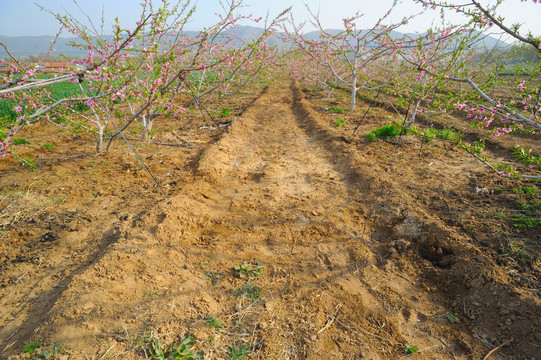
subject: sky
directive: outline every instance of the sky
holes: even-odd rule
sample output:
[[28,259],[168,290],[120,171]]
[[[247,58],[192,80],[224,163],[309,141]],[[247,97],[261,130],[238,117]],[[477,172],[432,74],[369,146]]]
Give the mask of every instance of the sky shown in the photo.
[[[342,28],[342,18],[350,16],[359,10],[364,15],[357,26],[361,28],[371,27],[391,6],[393,0],[244,0],[245,7],[241,10],[246,14],[252,14],[256,17],[269,15],[275,16],[288,7],[293,6],[292,11],[297,22],[306,21],[309,17],[306,8],[306,4],[315,12],[319,12],[321,22],[325,28]],[[56,13],[69,12],[79,18],[85,17],[75,5],[73,0],[0,0],[0,35],[15,36],[55,35],[59,29],[58,23],[51,14],[41,10],[36,3]],[[102,8],[105,15],[105,29],[109,28],[114,18],[118,17],[121,25],[132,28],[140,13],[140,3],[146,0],[77,0],[80,7],[97,24],[101,24]],[[541,35],[541,1],[535,5],[532,0],[525,2],[518,0],[504,0],[501,13],[509,24],[519,22],[523,24],[523,28],[531,31],[537,35]],[[187,26],[186,30],[199,30],[216,22],[215,12],[220,9],[219,0],[191,0],[197,7],[196,14]],[[429,10],[428,13],[400,28],[400,32],[424,32],[434,19],[435,11]],[[423,8],[411,0],[402,0],[393,11],[391,19],[398,22],[405,15],[420,12]],[[463,17],[452,14],[450,18],[454,23],[463,21]],[[310,31],[314,29],[308,22],[305,31]],[[70,36],[66,32],[62,36]],[[485,0],[486,3],[495,0]],[[158,4],[159,0],[152,0]]]

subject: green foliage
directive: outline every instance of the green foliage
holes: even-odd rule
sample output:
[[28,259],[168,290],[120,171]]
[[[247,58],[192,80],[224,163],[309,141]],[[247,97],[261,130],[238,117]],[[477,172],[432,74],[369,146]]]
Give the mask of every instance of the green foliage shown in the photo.
[[366,137],[369,142],[375,142],[376,140],[376,136],[373,132],[369,132],[371,133],[366,134]]
[[255,285],[250,282],[242,286],[239,290],[235,290],[234,289],[233,294],[239,297],[249,297],[253,302],[257,302],[260,299],[261,295],[261,287]]
[[[541,227],[541,200],[532,200],[528,202],[521,202],[519,205],[519,209],[525,213],[520,213],[513,216],[512,221],[512,225],[517,228],[528,228]],[[528,188],[530,187],[524,187],[521,189]],[[531,189],[526,191],[532,191]]]
[[13,110],[15,106],[13,102],[6,99],[0,99],[0,125],[5,125],[14,120],[17,118],[17,113]]
[[324,110],[331,113],[343,114],[345,112],[344,108],[336,106],[331,106],[327,108]]
[[208,270],[204,273],[206,273],[206,276],[202,277],[204,278],[202,279],[211,280],[212,285],[216,285],[223,275],[224,275],[223,272],[216,271],[212,270]]
[[22,351],[27,354],[31,354],[30,355],[34,354],[36,350],[42,346],[42,343],[39,341],[34,341],[23,345]]
[[262,277],[262,274],[264,266],[262,265],[261,261],[257,260],[253,260],[251,261],[245,261],[243,264],[234,266],[234,270],[237,271],[238,277],[243,278],[258,278]]
[[462,139],[462,134],[451,129],[442,129],[428,128],[423,132],[421,132],[416,129],[412,127],[408,129],[408,133],[422,136],[423,141],[429,142],[435,139],[449,140],[451,141],[458,142]]
[[541,156],[536,156],[532,154],[533,149],[527,149],[518,145],[516,145],[513,149],[513,153],[515,158],[520,161],[526,166],[530,166],[534,168],[540,168],[541,170]]
[[447,320],[452,323],[458,323],[459,321],[458,317],[450,313],[446,315]]
[[245,356],[251,352],[251,349],[248,347],[243,346],[245,345],[233,345],[228,348],[227,353],[228,358],[232,360],[241,360],[245,358]]
[[20,138],[13,138],[12,143],[15,145],[26,145],[31,144],[26,139]]
[[334,122],[334,124],[338,127],[344,126],[346,122],[346,119],[344,117],[340,117],[339,119]]
[[63,355],[66,353],[63,349],[63,345],[57,342],[52,346],[45,346],[42,342],[38,341],[34,341],[23,345],[22,351],[26,354],[31,355],[31,359],[40,360],[52,360],[58,357],[56,355]]
[[186,333],[182,339],[178,342],[174,342],[167,348],[163,347],[160,339],[149,338],[148,351],[152,359],[164,360],[167,359],[175,359],[194,360],[203,358],[205,352],[200,351],[195,354],[191,352],[191,348],[195,345],[195,338],[190,333]]
[[384,139],[391,138],[398,136],[401,132],[401,128],[398,124],[394,123],[390,123],[372,131],[366,135],[367,140],[371,142],[375,142],[376,138],[380,138]]
[[413,345],[407,344],[405,344],[405,352],[408,354],[414,354],[418,352],[418,347]]
[[220,117],[227,117],[231,116],[231,111],[229,107],[226,107],[222,109],[220,113],[219,111],[218,114]]
[[485,148],[485,141],[486,140],[482,139],[478,142],[476,140],[473,144],[467,143],[460,143],[467,148],[467,150],[474,154],[480,155],[481,153]]
[[535,196],[539,194],[540,192],[540,191],[537,187],[533,186],[524,186],[518,189],[513,189],[512,191],[517,193]]
[[215,329],[222,329],[224,326],[224,322],[219,320],[215,317],[213,316],[209,316],[208,318],[207,316],[206,322],[205,320],[206,325]]
[[29,156],[27,157],[20,157],[20,164],[23,165],[29,166],[31,172],[34,172],[36,167],[36,161],[33,157]]
[[517,241],[511,241],[510,240],[509,245],[506,249],[503,249],[503,253],[508,255],[515,259],[528,257],[528,256],[527,252],[528,248],[523,242]]
[[54,145],[50,143],[45,143],[47,144],[43,144],[42,147],[43,149],[48,150],[54,150],[55,148],[55,146]]

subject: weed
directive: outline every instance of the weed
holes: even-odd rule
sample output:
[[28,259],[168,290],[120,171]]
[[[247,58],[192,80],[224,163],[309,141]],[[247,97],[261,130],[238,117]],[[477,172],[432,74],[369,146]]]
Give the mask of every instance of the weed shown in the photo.
[[446,315],[447,320],[452,323],[459,323],[459,318],[456,316],[450,313]]
[[343,114],[345,110],[344,109],[344,108],[336,106],[331,106],[325,109],[325,111],[332,113]]
[[42,342],[38,341],[33,341],[35,342],[28,343],[23,346],[22,351],[27,354],[32,355],[31,359],[50,360],[55,359],[57,354],[65,355],[65,351],[63,349],[63,345],[57,342],[52,346],[44,346]]
[[170,359],[177,359],[194,360],[203,358],[205,352],[200,351],[195,354],[191,352],[191,348],[195,345],[195,338],[190,333],[186,333],[182,339],[178,342],[174,342],[167,348],[163,347],[160,339],[149,338],[148,351],[151,359],[157,359],[161,360]]
[[238,290],[233,290],[233,294],[239,297],[249,297],[253,302],[257,302],[260,299],[261,295],[261,287],[255,285],[251,283],[247,283]]
[[223,117],[227,117],[231,116],[231,111],[229,107],[226,107],[222,109],[220,113],[220,111],[218,112],[218,116]]
[[519,241],[509,241],[509,245],[505,250],[504,248],[503,253],[508,255],[515,259],[518,258],[524,258],[528,257],[528,256],[527,252],[528,248],[523,242]]
[[234,270],[237,271],[237,276],[241,278],[258,278],[262,277],[263,267],[261,261],[257,260],[253,260],[251,261],[245,261],[243,264],[234,266]]
[[530,195],[534,196],[539,194],[540,192],[538,188],[534,186],[525,186],[518,189],[514,189],[511,191],[522,194]]
[[532,153],[533,149],[527,149],[518,145],[516,145],[513,149],[514,157],[525,165],[534,168],[541,168],[541,156],[534,156]]
[[413,345],[407,344],[405,344],[405,352],[408,354],[414,354],[418,352],[418,347]]
[[212,285],[216,285],[220,279],[224,274],[221,272],[212,270],[208,270],[204,273],[206,273],[206,276],[202,277],[202,279],[209,280],[211,280]]
[[541,217],[529,217],[523,214],[517,214],[512,218],[511,222],[513,226],[520,229],[541,227]]
[[346,119],[344,117],[340,117],[339,119],[334,122],[334,124],[338,127],[344,126],[346,122]]
[[24,353],[32,355],[36,350],[42,346],[42,343],[39,341],[33,341],[33,342],[25,344],[23,346],[22,350]]
[[161,291],[159,290],[147,290],[147,291],[144,296],[144,299],[147,299],[155,297],[160,295],[161,293]]
[[36,167],[36,161],[33,157],[29,156],[27,157],[19,157],[20,161],[20,164],[29,166],[31,172],[34,172]]
[[462,138],[462,134],[453,130],[449,129],[442,129],[428,128],[423,132],[419,132],[416,128],[411,128],[407,130],[409,133],[422,136],[423,141],[429,142],[435,139],[449,140],[457,142]]
[[241,360],[245,358],[245,356],[251,352],[251,348],[247,347],[243,345],[233,345],[228,347],[227,354],[228,358],[234,360]]
[[43,144],[42,147],[43,149],[48,150],[54,150],[55,148],[55,146],[54,145],[50,143],[45,143],[47,144]]
[[401,133],[401,128],[398,124],[394,123],[390,123],[372,131],[366,135],[368,141],[373,142],[378,138],[383,138],[383,139],[396,137],[397,136]]
[[14,138],[12,142],[15,145],[26,145],[30,144],[30,142],[23,138]]
[[529,215],[532,215],[541,214],[541,200],[532,200],[529,202],[520,202],[518,208],[524,211]]
[[218,330],[224,328],[224,322],[219,320],[215,317],[213,316],[209,316],[208,318],[207,316],[206,322],[205,322],[207,326],[211,327]]

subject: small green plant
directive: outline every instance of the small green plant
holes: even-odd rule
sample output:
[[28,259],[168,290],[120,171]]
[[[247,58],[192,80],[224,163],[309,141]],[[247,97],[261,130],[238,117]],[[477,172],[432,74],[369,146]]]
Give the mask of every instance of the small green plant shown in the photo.
[[376,139],[376,135],[372,132],[371,132],[367,134],[366,137],[369,142],[375,142],[377,138]]
[[517,193],[535,196],[539,194],[540,192],[539,188],[538,188],[534,186],[524,186],[518,189],[513,189],[512,191]]
[[345,110],[344,109],[344,108],[336,106],[331,106],[327,108],[326,107],[325,111],[328,112],[332,113],[343,114]]
[[227,354],[228,358],[232,360],[241,360],[245,358],[245,356],[251,352],[251,348],[250,347],[246,347],[243,345],[233,345],[228,347]]
[[476,141],[475,140],[473,144],[470,144],[470,150],[475,154],[479,155],[485,148],[485,141],[486,140],[482,139],[478,142]]
[[371,142],[373,142],[378,138],[386,139],[388,138],[392,138],[398,136],[401,132],[401,128],[398,124],[394,123],[390,123],[372,131],[366,135],[367,140]]
[[195,354],[191,352],[191,348],[195,345],[195,338],[190,333],[186,333],[180,341],[172,343],[169,347],[165,348],[162,344],[160,339],[149,338],[148,351],[151,359],[157,359],[161,360],[170,359],[175,359],[194,360],[204,358],[204,352],[200,351]]
[[220,117],[227,117],[231,116],[231,111],[229,107],[226,107],[222,109],[220,113],[219,111],[218,114]]
[[224,275],[223,272],[216,271],[212,270],[207,270],[205,273],[207,274],[201,279],[211,280],[212,285],[216,285],[223,275]]
[[29,166],[31,172],[34,172],[36,167],[36,161],[33,157],[29,156],[27,157],[20,157],[20,163],[23,165],[25,165]]
[[208,316],[205,322],[207,326],[211,327],[218,330],[224,328],[224,322],[219,320],[216,317],[212,316]]
[[449,129],[437,129],[429,127],[423,131],[420,131],[413,127],[408,128],[408,133],[415,135],[420,135],[425,142],[429,142],[435,139],[450,140],[456,142],[460,141],[462,137],[462,134],[453,130]]
[[513,258],[517,259],[518,258],[527,258],[528,256],[527,252],[528,248],[523,242],[519,241],[510,241],[508,247],[503,250],[503,253],[508,255]]
[[413,345],[407,344],[405,344],[405,352],[408,354],[414,354],[418,352],[418,347]]
[[459,318],[453,314],[452,315],[451,313],[446,315],[447,320],[452,323],[459,323]]
[[14,138],[12,142],[15,145],[26,145],[31,144],[26,139],[22,138]]
[[512,225],[517,228],[528,228],[541,227],[541,200],[532,200],[528,202],[521,202],[518,207],[518,208],[524,212],[514,215],[511,221]]
[[339,119],[334,122],[334,124],[337,126],[335,127],[340,127],[345,125],[346,121],[347,120],[343,117],[340,117]]
[[34,341],[23,345],[22,351],[26,354],[32,355],[31,359],[52,360],[56,358],[56,355],[65,355],[65,351],[63,349],[63,344],[58,342],[52,346],[45,346],[42,342],[38,341]]
[[253,260],[251,261],[245,261],[243,264],[234,266],[234,270],[237,272],[237,276],[241,278],[258,278],[262,277],[262,273],[264,268],[260,260]]
[[534,168],[541,168],[541,156],[536,156],[531,152],[534,150],[525,148],[519,145],[516,145],[513,149],[514,157],[525,165]]
[[48,150],[54,150],[55,148],[55,146],[54,145],[50,143],[45,143],[47,144],[43,144],[42,147],[43,149]]
[[239,297],[248,297],[254,302],[256,302],[260,299],[261,295],[261,287],[255,285],[249,282],[243,286],[238,290],[233,290],[233,294]]
[[23,345],[22,351],[27,354],[29,354],[31,355],[35,353],[37,349],[41,347],[42,345],[43,344],[39,341],[34,341]]

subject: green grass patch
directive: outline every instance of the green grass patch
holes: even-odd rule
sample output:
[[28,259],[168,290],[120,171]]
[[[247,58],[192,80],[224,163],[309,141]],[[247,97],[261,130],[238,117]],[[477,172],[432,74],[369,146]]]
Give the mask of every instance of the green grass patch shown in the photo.
[[346,123],[346,119],[344,117],[340,117],[338,120],[334,121],[335,126],[338,127],[344,126]]
[[54,150],[55,148],[56,147],[52,144],[50,143],[46,143],[42,145],[42,148],[46,150]]
[[221,117],[227,117],[231,116],[231,111],[229,107],[226,107],[221,110],[222,111],[217,111],[217,115]]
[[248,297],[254,302],[258,302],[262,294],[261,295],[262,288],[253,284],[250,282],[243,286],[239,289],[233,291],[233,294],[239,297]]
[[15,106],[13,102],[9,100],[5,99],[0,99],[0,126],[4,125],[5,126],[6,125],[17,118],[17,113],[13,110]]
[[26,139],[22,138],[14,138],[12,141],[13,144],[16,145],[26,145],[31,144]]
[[378,137],[379,138],[385,139],[392,138],[398,136],[401,132],[401,128],[398,124],[394,123],[390,123],[372,131],[366,135],[367,140],[371,142],[372,142],[376,141]]

